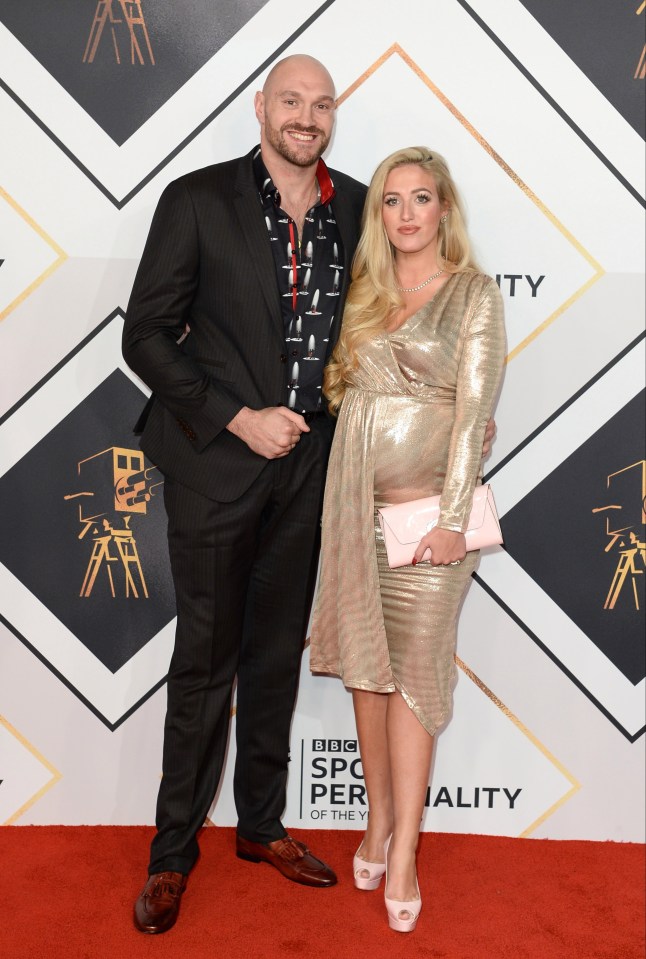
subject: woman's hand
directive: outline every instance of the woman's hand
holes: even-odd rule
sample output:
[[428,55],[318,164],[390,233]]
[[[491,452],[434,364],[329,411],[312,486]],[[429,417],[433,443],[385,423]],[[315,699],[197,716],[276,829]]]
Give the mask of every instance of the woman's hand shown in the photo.
[[464,534],[436,527],[422,538],[412,560],[413,566],[421,561],[427,549],[431,551],[430,563],[434,566],[453,564],[457,565],[466,557],[466,542]]
[[482,454],[482,458],[487,457],[491,449],[492,444],[496,431],[496,424],[494,419],[490,418],[485,429]]

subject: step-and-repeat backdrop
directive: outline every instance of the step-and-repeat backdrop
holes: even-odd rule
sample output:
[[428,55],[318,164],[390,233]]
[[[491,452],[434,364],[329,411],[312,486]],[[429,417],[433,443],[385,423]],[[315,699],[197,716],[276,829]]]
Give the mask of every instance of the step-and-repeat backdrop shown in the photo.
[[[461,613],[453,717],[438,739],[423,828],[517,836],[643,840],[645,531],[644,374],[644,3],[637,0],[548,3],[532,0],[402,0],[316,0],[197,0],[179,5],[173,0],[5,0],[0,15],[0,823],[152,823],[160,774],[165,678],[174,634],[174,601],[165,546],[162,475],[142,457],[131,431],[147,392],[120,359],[120,336],[131,284],[156,201],[167,182],[189,170],[245,153],[259,139],[252,100],[271,64],[288,52],[308,52],[325,61],[335,78],[341,106],[328,162],[362,180],[395,148],[422,143],[446,155],[464,194],[479,259],[504,292],[510,353],[496,415],[498,434],[486,467],[503,519],[505,547],[483,556]],[[290,826],[361,829],[368,808],[349,695],[337,679],[310,676],[306,649],[293,729],[287,822]],[[235,824],[231,787],[233,743],[211,824]]]

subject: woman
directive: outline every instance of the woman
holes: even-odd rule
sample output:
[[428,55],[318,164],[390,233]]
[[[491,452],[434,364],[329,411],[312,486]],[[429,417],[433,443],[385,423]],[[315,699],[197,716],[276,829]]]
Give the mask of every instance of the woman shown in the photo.
[[[311,670],[338,675],[351,688],[370,812],[367,831],[354,859],[354,884],[361,889],[375,889],[386,872],[386,905],[391,929],[413,931],[422,906],[416,874],[416,849],[430,771],[434,734],[447,718],[451,708],[458,609],[478,556],[466,551],[464,534],[480,469],[483,438],[501,376],[505,347],[501,294],[493,280],[479,271],[472,260],[459,197],[444,160],[422,146],[391,154],[376,170],[367,195],[361,239],[356,253],[340,338],[326,373],[324,390],[332,409],[339,417],[329,465],[324,507],[321,579],[311,639]],[[410,566],[389,569],[376,508],[441,493],[439,524],[421,539]]]

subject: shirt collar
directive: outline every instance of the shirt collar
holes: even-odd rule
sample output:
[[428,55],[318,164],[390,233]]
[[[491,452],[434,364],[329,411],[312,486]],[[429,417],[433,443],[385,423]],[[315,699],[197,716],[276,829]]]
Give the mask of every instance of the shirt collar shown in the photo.
[[[263,201],[270,199],[280,208],[281,197],[262,159],[260,146],[258,146],[253,157],[253,170],[260,195]],[[335,197],[335,188],[328,169],[324,161],[320,158],[317,165],[316,174],[318,189],[318,203],[326,205]]]

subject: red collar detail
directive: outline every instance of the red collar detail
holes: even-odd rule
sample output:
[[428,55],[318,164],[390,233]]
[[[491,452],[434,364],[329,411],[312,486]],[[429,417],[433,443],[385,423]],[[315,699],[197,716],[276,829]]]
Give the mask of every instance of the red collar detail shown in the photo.
[[323,160],[319,158],[317,166],[316,175],[320,190],[320,199],[322,204],[326,205],[335,197],[335,188],[327,167]]

